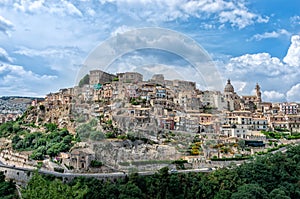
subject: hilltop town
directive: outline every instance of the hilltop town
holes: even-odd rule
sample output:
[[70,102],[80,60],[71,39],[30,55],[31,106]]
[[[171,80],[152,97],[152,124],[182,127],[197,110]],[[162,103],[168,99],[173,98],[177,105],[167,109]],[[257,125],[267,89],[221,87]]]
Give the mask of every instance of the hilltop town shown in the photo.
[[[162,74],[156,74],[149,80],[144,80],[143,75],[136,72],[129,72],[112,74],[99,70],[93,70],[80,81],[79,85],[72,88],[61,89],[55,93],[49,93],[42,102],[33,101],[31,106],[25,113],[23,118],[26,123],[31,124],[31,131],[45,131],[45,128],[38,128],[46,124],[56,124],[58,128],[67,130],[78,138],[77,143],[67,152],[58,153],[54,158],[63,170],[72,170],[78,172],[88,172],[137,169],[141,171],[148,170],[154,170],[178,161],[184,163],[183,168],[199,168],[212,164],[211,160],[219,161],[226,160],[244,160],[255,154],[263,154],[280,148],[299,138],[300,118],[298,103],[272,103],[263,101],[259,84],[253,85],[255,89],[255,95],[239,96],[228,79],[223,91],[202,91],[197,88],[195,82],[180,80],[166,80]],[[30,155],[22,155],[6,148],[1,153],[2,161],[20,157],[23,167]],[[95,161],[104,166],[99,170],[92,168]],[[55,168],[50,161],[43,165],[48,169]]]
[[0,124],[10,121],[16,120],[16,118],[20,117],[26,110],[31,104],[33,100],[40,101],[44,100],[41,98],[37,98],[39,99],[29,97],[11,96],[7,96],[5,97],[1,97],[0,100]]

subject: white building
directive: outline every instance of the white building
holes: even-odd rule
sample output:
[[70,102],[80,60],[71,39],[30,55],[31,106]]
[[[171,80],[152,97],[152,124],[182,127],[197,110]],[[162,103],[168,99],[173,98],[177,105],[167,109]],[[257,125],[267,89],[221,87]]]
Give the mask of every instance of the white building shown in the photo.
[[217,108],[219,111],[227,109],[227,103],[225,101],[224,96],[220,93],[222,92],[216,91],[205,91],[201,93],[200,98],[203,105],[208,106],[213,108]]
[[285,114],[291,114],[296,115],[298,113],[298,109],[299,105],[296,103],[281,103],[280,106],[280,111]]
[[258,131],[265,130],[268,128],[268,120],[265,118],[253,118],[253,129]]

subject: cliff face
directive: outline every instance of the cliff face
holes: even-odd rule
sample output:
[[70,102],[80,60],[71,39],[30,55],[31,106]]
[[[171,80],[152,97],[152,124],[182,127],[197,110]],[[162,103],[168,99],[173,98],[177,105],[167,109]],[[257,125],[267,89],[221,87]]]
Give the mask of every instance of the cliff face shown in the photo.
[[24,122],[33,124],[37,126],[42,125],[46,123],[53,123],[57,124],[59,128],[67,128],[71,133],[75,134],[75,129],[74,116],[72,112],[72,107],[75,105],[69,104],[64,104],[66,105],[49,106],[41,105],[29,107],[25,113],[24,114]]
[[135,168],[139,170],[154,169],[160,168],[167,165],[174,160],[179,159],[181,155],[173,146],[164,145],[160,144],[147,144],[140,140],[133,141],[132,143],[129,139],[124,141],[107,141],[95,143],[92,146],[94,152],[95,150],[96,159],[97,159],[103,162],[107,165],[120,169],[125,169]]

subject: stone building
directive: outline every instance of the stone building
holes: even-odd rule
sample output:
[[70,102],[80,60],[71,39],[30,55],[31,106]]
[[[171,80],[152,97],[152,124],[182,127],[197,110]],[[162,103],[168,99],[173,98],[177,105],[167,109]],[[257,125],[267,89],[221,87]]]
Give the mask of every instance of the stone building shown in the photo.
[[280,111],[285,114],[294,115],[296,115],[298,113],[298,109],[299,107],[297,103],[281,103],[280,106]]
[[87,148],[83,148],[79,149],[74,149],[71,153],[66,156],[63,157],[62,162],[64,164],[71,168],[72,168],[76,171],[86,171],[89,169],[91,162],[91,161],[95,159],[95,153],[91,150]]
[[139,91],[141,99],[143,99],[150,100],[151,98],[155,98],[156,90],[156,85],[155,83],[147,82],[141,82],[139,85]]
[[260,86],[259,86],[257,82],[255,89],[255,95],[243,96],[242,97],[242,109],[247,110],[251,110],[249,111],[254,112],[259,106],[262,101],[261,96]]
[[132,98],[136,98],[140,96],[138,90],[139,86],[138,88],[138,85],[134,84],[132,85],[128,85],[126,88],[126,97],[130,98],[128,99]]
[[224,89],[224,92],[225,100],[227,104],[227,110],[233,111],[234,110],[239,110],[241,108],[240,104],[241,100],[239,96],[238,96],[234,90],[234,88],[231,83],[229,78],[227,82],[227,83]]
[[220,91],[202,91],[199,96],[201,101],[204,106],[208,107],[215,108],[220,111],[227,109],[227,101],[226,103],[225,98]]
[[137,83],[143,81],[143,75],[139,73],[135,72],[126,72],[124,73],[117,73],[117,76],[119,80],[119,82],[126,83]]
[[165,82],[164,75],[162,74],[154,74],[151,79],[150,82],[152,82],[162,85],[164,85],[164,80]]
[[268,126],[268,122],[267,118],[261,117],[257,117],[253,118],[253,129],[259,131],[263,130],[267,130]]
[[166,87],[168,87],[172,89],[176,92],[190,90],[188,91],[192,91],[196,90],[196,84],[195,82],[180,80],[165,80],[164,82]]
[[89,79],[89,84],[92,85],[102,84],[110,82],[115,78],[116,78],[116,76],[112,74],[99,70],[91,70],[90,73],[89,77],[90,81]]

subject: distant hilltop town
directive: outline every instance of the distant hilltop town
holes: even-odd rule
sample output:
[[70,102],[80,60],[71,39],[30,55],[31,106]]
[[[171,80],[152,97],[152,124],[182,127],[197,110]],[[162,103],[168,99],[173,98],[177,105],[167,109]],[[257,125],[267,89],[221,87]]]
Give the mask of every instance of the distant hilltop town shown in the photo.
[[12,121],[21,116],[26,110],[33,100],[37,101],[36,102],[45,100],[41,98],[38,98],[38,99],[31,97],[11,96],[0,97],[0,124],[10,121]]
[[[180,80],[166,80],[162,74],[155,74],[150,80],[144,81],[142,74],[135,72],[129,72],[112,74],[99,70],[93,70],[80,81],[79,85],[73,88],[63,89],[56,93],[51,93],[47,95],[42,103],[46,110],[45,114],[49,115],[48,120],[52,122],[59,122],[62,126],[70,123],[66,120],[76,120],[74,117],[79,115],[85,119],[92,117],[100,117],[108,120],[112,120],[114,125],[123,131],[157,131],[158,129],[183,131],[190,132],[205,132],[218,133],[225,136],[239,137],[243,138],[263,135],[259,133],[262,130],[271,130],[277,128],[287,129],[291,131],[298,131],[300,127],[300,115],[298,115],[299,107],[298,103],[278,103],[262,102],[260,86],[258,84],[254,85],[255,91],[255,95],[243,96],[239,96],[235,91],[229,79],[222,92],[218,91],[202,91],[196,88],[196,82]],[[60,118],[64,114],[69,117]]]

